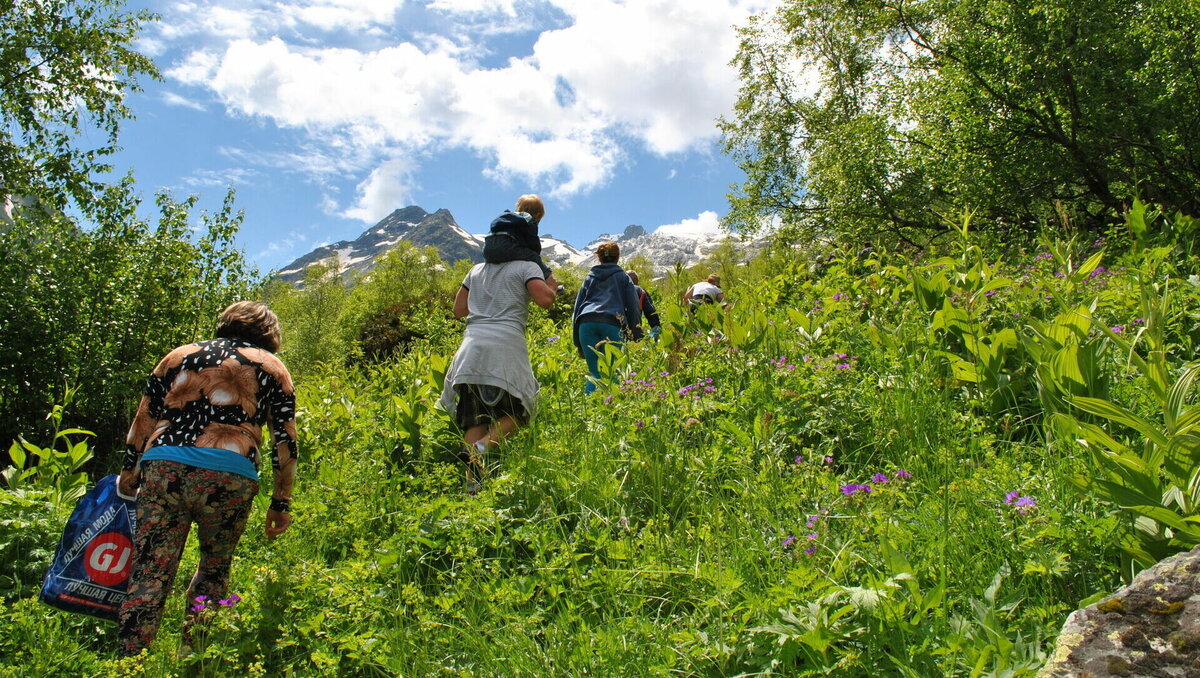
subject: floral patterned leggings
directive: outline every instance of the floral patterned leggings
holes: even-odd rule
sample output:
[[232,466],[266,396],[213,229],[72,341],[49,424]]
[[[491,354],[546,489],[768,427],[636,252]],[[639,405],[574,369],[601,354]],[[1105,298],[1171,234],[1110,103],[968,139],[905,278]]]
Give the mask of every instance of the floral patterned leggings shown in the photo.
[[154,460],[143,463],[139,488],[134,556],[127,597],[120,610],[119,623],[120,655],[134,656],[151,643],[157,634],[162,615],[192,523],[196,522],[200,551],[199,565],[188,589],[184,632],[194,619],[189,606],[198,595],[215,601],[226,596],[232,556],[245,527],[259,484],[243,475],[205,469],[171,461]]

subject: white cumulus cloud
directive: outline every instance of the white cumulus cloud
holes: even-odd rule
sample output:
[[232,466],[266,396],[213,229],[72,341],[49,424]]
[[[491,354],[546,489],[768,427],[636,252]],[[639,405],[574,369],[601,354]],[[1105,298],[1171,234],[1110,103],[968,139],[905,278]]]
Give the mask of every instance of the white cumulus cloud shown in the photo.
[[676,237],[703,238],[710,238],[714,236],[719,236],[724,234],[719,225],[719,217],[715,211],[705,211],[693,219],[684,219],[680,223],[663,225],[655,229],[654,233],[664,235]]
[[[482,172],[500,182],[520,182],[562,199],[606,185],[636,147],[661,155],[709,149],[717,134],[715,119],[731,110],[739,82],[729,62],[738,47],[734,26],[777,0],[431,0],[420,10],[448,15],[491,16],[507,27],[538,19],[545,25],[526,25],[526,33],[542,30],[532,42],[504,41],[518,46],[509,54],[489,53],[482,24],[432,21],[422,30],[406,30],[397,17],[417,10],[400,0],[250,0],[239,6],[211,6],[207,17],[198,3],[179,2],[176,7],[185,19],[159,38],[189,34],[205,36],[166,73],[181,84],[209,90],[230,114],[254,117],[305,133],[314,144],[349,154],[360,177],[365,173],[355,204],[342,213],[372,221],[385,176],[407,185],[416,168],[407,159],[402,167],[394,157],[411,158],[449,148],[468,148],[483,160]],[[371,39],[327,41],[321,31],[369,29]],[[479,31],[479,35],[457,35],[463,25]]]
[[377,222],[400,205],[408,204],[412,191],[412,165],[405,159],[390,159],[375,168],[370,174],[357,188],[357,203],[342,215],[368,223]]

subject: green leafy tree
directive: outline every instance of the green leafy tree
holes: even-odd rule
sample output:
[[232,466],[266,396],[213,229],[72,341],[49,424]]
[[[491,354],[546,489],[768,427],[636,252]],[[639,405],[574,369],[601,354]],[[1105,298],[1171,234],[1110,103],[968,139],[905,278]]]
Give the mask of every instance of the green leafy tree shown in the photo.
[[[0,193],[35,198],[46,210],[63,210],[71,203],[88,215],[95,209],[94,195],[102,188],[94,176],[109,170],[103,159],[116,150],[120,122],[132,116],[126,102],[127,93],[138,90],[138,76],[159,77],[153,62],[132,49],[143,24],[155,17],[149,11],[125,11],[123,0],[0,0]],[[95,147],[79,146],[81,138]]]
[[0,316],[11,320],[0,324],[0,434],[6,442],[22,435],[30,439],[45,433],[45,416],[67,388],[78,389],[65,415],[74,423],[96,432],[97,459],[103,464],[120,444],[132,410],[141,396],[145,376],[163,354],[180,344],[210,337],[218,314],[230,302],[255,296],[261,282],[234,242],[242,217],[232,209],[232,192],[219,211],[199,214],[200,236],[193,240],[195,197],[178,202],[165,193],[157,196],[158,220],[142,220],[134,213],[140,205],[128,177],[95,196],[95,213],[100,221],[85,230],[63,215],[26,210],[0,236]]
[[1095,226],[1114,220],[1134,195],[1186,212],[1196,213],[1200,184],[1200,78],[1200,6],[1180,0],[1072,2],[1065,0],[887,0],[868,4],[851,0],[789,0],[773,15],[756,17],[744,30],[737,59],[743,86],[733,117],[722,122],[726,147],[749,176],[734,197],[730,224],[752,231],[771,218],[807,232],[837,233],[859,241],[879,239],[922,245],[948,229],[946,215],[973,209],[977,228],[1003,231],[1030,230],[1050,219]]

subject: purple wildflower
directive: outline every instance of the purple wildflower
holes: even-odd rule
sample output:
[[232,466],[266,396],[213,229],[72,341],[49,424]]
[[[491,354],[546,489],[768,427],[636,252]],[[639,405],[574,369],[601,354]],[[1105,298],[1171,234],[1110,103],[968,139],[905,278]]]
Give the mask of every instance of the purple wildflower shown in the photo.
[[196,603],[190,607],[191,612],[196,613],[203,612],[207,607],[203,604]]
[[1121,325],[1117,325],[1110,328],[1112,332],[1116,333],[1120,333],[1126,329],[1125,326]]
[[804,458],[802,455],[797,455],[794,459],[793,463],[795,464],[799,464],[803,462]]
[[796,537],[792,535],[787,536],[782,542],[782,548],[787,549],[791,547],[796,541]]
[[851,367],[849,363],[840,363],[835,366],[836,369],[842,369],[840,370],[850,369],[850,366]]
[[993,289],[986,292],[984,296],[986,297],[990,297],[994,296],[997,292],[998,291]]
[[871,477],[871,481],[877,484],[882,484],[888,482],[888,479],[886,475],[882,473],[876,473]]
[[549,337],[545,340],[547,344],[553,343],[559,340],[561,338],[557,335]]
[[823,458],[823,462],[827,464],[832,463],[833,463],[834,459],[832,456],[826,456]]
[[836,301],[844,299],[848,296],[840,292],[834,294],[832,298]]
[[806,526],[811,528],[817,523],[820,517],[820,514],[812,514],[807,516]]
[[899,469],[894,473],[897,478],[907,479],[912,478],[912,474],[903,469]]
[[640,430],[640,429],[644,428],[645,425],[644,420],[638,420],[635,424],[636,429]]
[[854,483],[850,484],[844,485],[840,488],[844,495],[848,496],[856,494],[860,492],[865,493],[870,493],[873,489],[870,484],[863,484]]
[[1135,324],[1143,324],[1147,321],[1146,320],[1145,318],[1136,318],[1134,321]]
[[807,555],[813,555],[817,549],[816,544],[814,544],[803,550],[803,553]]
[[605,405],[609,405],[612,401],[614,396],[610,394],[610,395],[606,396],[604,400]]
[[227,607],[233,607],[243,599],[237,594],[233,593],[234,594],[230,594],[228,598],[218,601],[219,605]]
[[1020,493],[1017,489],[1006,494],[1004,500],[1004,504],[1011,505],[1017,499]]
[[619,525],[622,527],[627,527],[629,522],[628,519],[623,517],[619,521]]
[[814,532],[806,535],[804,536],[810,541],[816,540],[819,536],[819,534]]

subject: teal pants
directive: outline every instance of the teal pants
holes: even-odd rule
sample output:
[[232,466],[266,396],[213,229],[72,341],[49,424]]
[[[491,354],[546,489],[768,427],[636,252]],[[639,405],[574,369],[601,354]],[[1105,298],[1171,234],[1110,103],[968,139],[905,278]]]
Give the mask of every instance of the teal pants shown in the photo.
[[600,377],[598,369],[598,359],[600,354],[605,349],[600,345],[602,341],[612,342],[618,345],[622,344],[621,328],[617,326],[604,323],[585,322],[580,324],[578,328],[578,334],[581,348],[591,376],[585,387],[585,394],[589,394],[595,391]]

